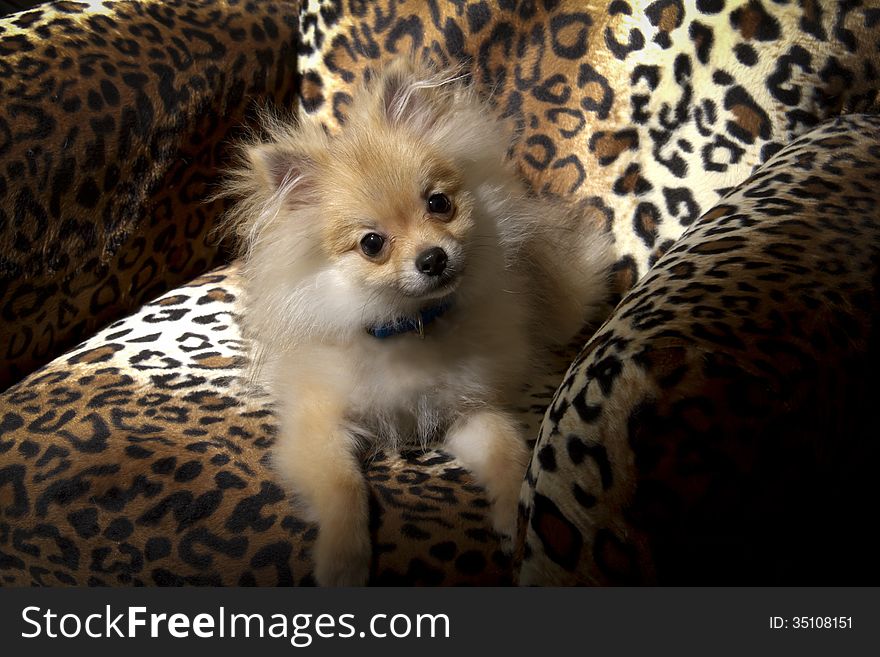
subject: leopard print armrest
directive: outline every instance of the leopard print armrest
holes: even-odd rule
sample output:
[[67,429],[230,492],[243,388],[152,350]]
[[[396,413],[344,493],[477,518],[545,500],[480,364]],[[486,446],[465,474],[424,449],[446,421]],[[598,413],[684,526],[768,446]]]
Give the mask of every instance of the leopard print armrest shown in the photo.
[[[318,531],[294,496],[287,494],[271,464],[270,454],[278,421],[269,397],[242,394],[246,350],[239,328],[242,282],[237,263],[211,271],[157,298],[0,393],[0,586],[165,586],[169,585],[260,586],[314,585],[311,551]],[[363,466],[370,491],[370,532],[373,544],[371,585],[509,585],[512,581],[511,559],[491,529],[486,495],[454,457],[439,450],[403,449],[375,453]],[[535,399],[544,399],[545,384],[534,387]]]
[[115,318],[204,271],[220,258],[209,232],[222,208],[220,202],[205,203],[224,156],[223,144],[255,105],[276,101],[291,106],[296,86],[297,3],[269,1],[241,2],[168,2],[148,1],[102,3],[55,2],[0,20],[0,386],[0,391]]
[[876,415],[880,288],[880,117],[855,115],[830,121],[793,142],[695,223],[628,295],[569,370],[546,415],[524,489],[523,545],[519,578],[521,584],[839,584],[862,585],[880,582],[880,570],[870,535],[879,497],[874,478],[878,454]]

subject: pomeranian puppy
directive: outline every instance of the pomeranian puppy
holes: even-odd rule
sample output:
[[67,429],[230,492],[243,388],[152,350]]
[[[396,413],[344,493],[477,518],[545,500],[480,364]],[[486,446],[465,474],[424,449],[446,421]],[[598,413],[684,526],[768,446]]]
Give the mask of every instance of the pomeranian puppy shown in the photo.
[[333,136],[308,115],[297,122],[264,117],[264,139],[246,142],[225,191],[239,198],[227,221],[242,245],[244,288],[243,330],[253,344],[252,373],[277,401],[280,427],[273,456],[279,474],[320,526],[314,550],[315,578],[319,585],[364,585],[368,579],[371,550],[368,522],[368,493],[360,461],[366,445],[438,441],[469,470],[490,496],[492,527],[505,538],[514,536],[519,492],[530,455],[522,429],[510,411],[542,348],[567,341],[602,308],[608,292],[609,240],[594,222],[555,201],[531,196],[506,157],[510,139],[489,108],[457,71],[440,71],[411,57],[393,62],[357,89],[344,126]]

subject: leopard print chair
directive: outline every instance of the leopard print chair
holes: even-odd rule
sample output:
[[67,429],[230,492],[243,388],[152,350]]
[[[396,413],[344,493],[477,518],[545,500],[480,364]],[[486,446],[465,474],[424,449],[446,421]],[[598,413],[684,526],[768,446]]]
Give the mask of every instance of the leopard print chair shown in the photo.
[[521,497],[520,531],[513,556],[506,554],[487,523],[485,497],[466,471],[441,450],[379,453],[363,465],[371,488],[372,584],[880,584],[870,521],[879,498],[872,476],[879,452],[873,411],[877,390],[880,259],[880,8],[867,3],[682,0],[591,2],[334,2],[122,0],[102,3],[56,2],[0,19],[0,484],[0,583],[7,585],[311,585],[310,549],[317,531],[277,481],[266,459],[277,429],[270,400],[238,393],[246,351],[238,326],[240,279],[228,248],[212,236],[224,204],[210,199],[232,141],[253,125],[256,110],[268,104],[319,115],[330,131],[344,119],[353,83],[389,58],[414,50],[438,61],[463,62],[497,113],[519,135],[511,155],[537,192],[563,195],[615,236],[615,308],[602,328],[537,371],[519,409],[536,443]]

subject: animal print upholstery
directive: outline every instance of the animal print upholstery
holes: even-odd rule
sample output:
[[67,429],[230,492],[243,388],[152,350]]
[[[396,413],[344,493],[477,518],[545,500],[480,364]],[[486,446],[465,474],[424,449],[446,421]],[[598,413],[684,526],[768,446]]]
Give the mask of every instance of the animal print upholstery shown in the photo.
[[863,521],[874,514],[878,498],[872,472],[880,453],[875,423],[880,345],[880,116],[853,115],[825,123],[784,148],[687,231],[629,294],[575,360],[547,412],[527,478],[520,581],[524,584],[593,584],[862,585],[880,582],[873,527]]
[[0,330],[0,390],[72,346],[105,324],[222,261],[210,232],[223,207],[219,201],[206,202],[229,141],[255,106],[272,102],[291,103],[297,85],[295,52],[297,4],[286,2],[200,2],[147,0],[131,2],[54,2],[0,20]]
[[387,59],[410,51],[462,64],[517,136],[511,155],[536,190],[565,196],[601,218],[615,237],[617,289],[624,300],[587,347],[561,351],[536,374],[519,410],[538,443],[523,490],[520,535],[514,559],[503,554],[485,519],[486,500],[465,471],[441,451],[379,454],[364,465],[371,491],[374,584],[840,583],[871,567],[860,532],[876,498],[866,471],[876,454],[858,429],[872,394],[874,363],[877,132],[876,113],[880,10],[865,3],[699,0],[364,2],[145,1],[101,3],[61,2],[0,21],[0,274],[0,378],[13,385],[0,394],[0,585],[312,584],[309,548],[315,534],[265,462],[276,428],[270,403],[239,393],[244,350],[235,320],[239,285],[234,264],[212,270],[225,256],[208,237],[222,206],[206,200],[231,137],[247,124],[251,107],[273,102],[321,115],[330,131],[343,119],[352,82]]
[[536,190],[548,190],[600,211],[616,240],[618,290],[626,292],[694,221],[786,144],[824,120],[846,112],[877,112],[880,9],[860,2],[696,0],[562,0],[428,3],[412,0],[351,4],[343,11],[334,0],[320,0],[303,6],[300,66],[303,82],[300,100],[303,111],[319,114],[330,127],[344,117],[353,81],[386,58],[413,50],[439,61],[468,61],[471,74],[519,138],[512,155]]
[[[0,583],[11,585],[177,585],[283,585],[312,583],[309,549],[317,530],[298,516],[295,502],[279,487],[266,459],[277,425],[268,400],[241,395],[240,384],[245,351],[236,322],[240,284],[235,266],[215,270],[149,303],[133,315],[116,322],[0,394]],[[487,521],[488,503],[465,471],[445,453],[412,451],[373,456],[365,467],[371,491],[371,528],[375,550],[371,582],[377,584],[510,584],[513,571]],[[536,431],[541,412],[555,385],[536,386],[530,406],[523,407]]]

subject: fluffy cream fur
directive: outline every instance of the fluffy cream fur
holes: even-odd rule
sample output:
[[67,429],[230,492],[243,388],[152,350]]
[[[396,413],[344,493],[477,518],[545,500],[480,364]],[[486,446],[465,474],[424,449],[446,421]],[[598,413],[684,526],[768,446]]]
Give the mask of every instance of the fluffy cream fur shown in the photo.
[[[315,550],[316,580],[323,585],[355,585],[367,582],[370,553],[367,519],[367,492],[358,457],[364,447],[375,443],[442,440],[486,488],[493,503],[493,528],[509,537],[515,530],[517,496],[529,456],[524,437],[508,410],[543,348],[570,339],[585,322],[596,317],[606,297],[611,246],[594,222],[557,202],[530,196],[505,156],[510,140],[476,92],[453,73],[401,58],[357,91],[344,127],[333,137],[308,116],[299,122],[265,118],[266,139],[243,145],[241,164],[233,171],[227,191],[239,198],[227,222],[241,240],[246,293],[245,330],[255,346],[251,374],[278,399],[281,430],[274,454],[279,473],[312,513],[320,528]],[[377,340],[366,328],[411,316],[441,299],[452,301],[448,311],[429,325],[424,339],[414,332]],[[443,247],[449,261],[442,276],[427,276],[416,269],[415,260],[426,248]],[[453,210],[442,217],[427,210],[427,197],[445,193]],[[371,231],[385,238],[382,252],[365,256],[359,241]]]

